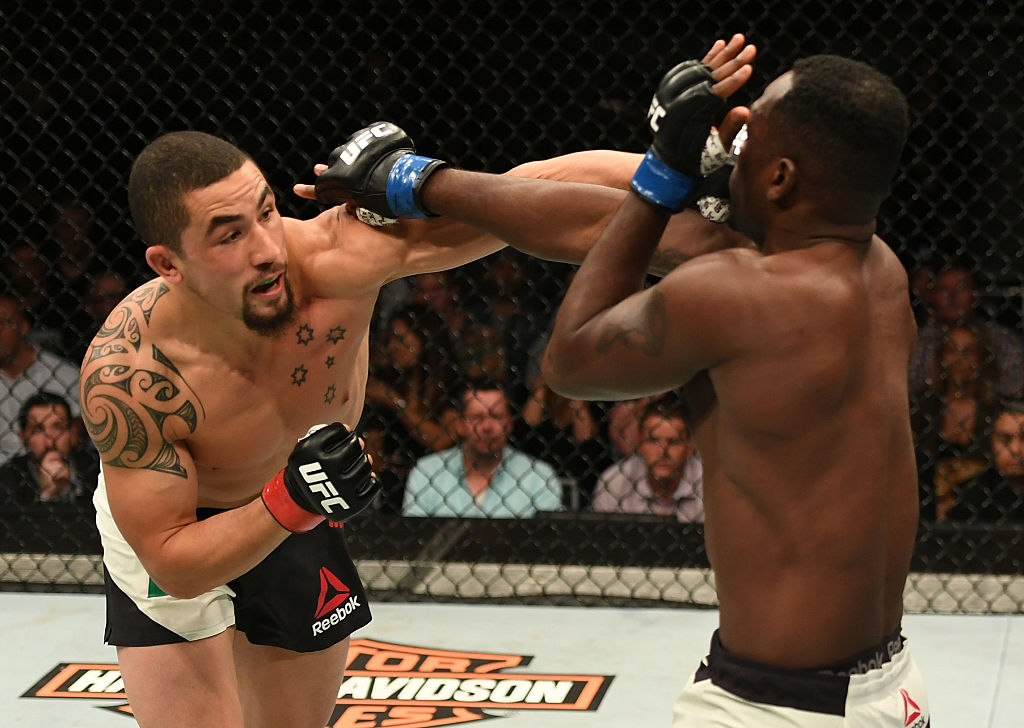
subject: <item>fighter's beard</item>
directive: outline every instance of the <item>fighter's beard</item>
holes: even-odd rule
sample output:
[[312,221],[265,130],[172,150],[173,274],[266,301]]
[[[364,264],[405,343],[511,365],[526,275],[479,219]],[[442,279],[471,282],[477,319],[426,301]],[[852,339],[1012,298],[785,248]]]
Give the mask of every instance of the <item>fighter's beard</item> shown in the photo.
[[286,276],[283,280],[284,286],[284,296],[281,307],[267,314],[256,313],[249,304],[249,298],[245,299],[242,312],[242,322],[253,332],[265,337],[271,338],[281,335],[294,318],[295,314],[295,304],[289,280]]

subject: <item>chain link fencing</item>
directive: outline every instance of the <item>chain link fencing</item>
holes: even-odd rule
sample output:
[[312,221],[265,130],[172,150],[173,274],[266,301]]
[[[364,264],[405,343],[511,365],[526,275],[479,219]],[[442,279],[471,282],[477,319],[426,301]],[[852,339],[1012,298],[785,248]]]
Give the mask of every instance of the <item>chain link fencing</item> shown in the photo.
[[[288,191],[353,130],[381,118],[400,124],[417,142],[419,151],[470,169],[498,172],[522,162],[595,147],[642,151],[648,143],[644,117],[652,88],[667,66],[703,54],[711,39],[743,31],[760,49],[755,78],[735,100],[746,104],[797,58],[826,51],[865,60],[893,77],[911,101],[912,127],[898,178],[879,218],[879,233],[896,249],[911,276],[916,310],[936,363],[918,362],[912,406],[921,472],[922,518],[906,603],[911,611],[1020,612],[1024,606],[1022,525],[983,488],[979,500],[960,502],[958,494],[994,468],[991,445],[1002,399],[1021,395],[1022,254],[1017,232],[1022,223],[1024,142],[1019,128],[1024,71],[1017,54],[1024,37],[1024,12],[1013,2],[702,2],[454,2],[145,4],[125,1],[0,3],[2,78],[0,203],[3,256],[4,372],[16,371],[8,347],[17,308],[31,317],[30,340],[55,378],[31,384],[62,392],[57,355],[76,368],[90,337],[116,300],[149,277],[127,210],[126,181],[131,162],[146,143],[167,130],[198,129],[225,137],[253,155],[275,189],[284,215],[309,218],[320,209]],[[374,598],[502,600],[605,604],[716,604],[700,521],[640,512],[595,513],[597,481],[613,463],[637,451],[637,411],[602,402],[569,407],[553,398],[539,416],[526,410],[539,397],[536,362],[572,268],[506,252],[453,271],[390,284],[382,294],[371,341],[371,383],[387,394],[369,398],[362,426],[388,484],[376,510],[350,526],[350,547]],[[450,423],[460,383],[481,373],[503,381],[513,412],[512,445],[551,465],[559,502],[492,518],[408,516],[409,478],[420,460],[451,444],[451,432],[425,445],[399,410],[413,397],[431,423]],[[96,590],[103,577],[87,485],[77,500],[50,504],[11,491],[0,506],[0,584],[9,589]],[[956,427],[946,384],[959,363],[972,357],[977,385],[967,426]],[[403,328],[429,352],[430,392],[398,363],[389,344]],[[6,376],[0,380],[7,458],[19,451],[17,412],[28,396]],[[943,311],[966,294],[976,313],[970,325],[941,325]]]

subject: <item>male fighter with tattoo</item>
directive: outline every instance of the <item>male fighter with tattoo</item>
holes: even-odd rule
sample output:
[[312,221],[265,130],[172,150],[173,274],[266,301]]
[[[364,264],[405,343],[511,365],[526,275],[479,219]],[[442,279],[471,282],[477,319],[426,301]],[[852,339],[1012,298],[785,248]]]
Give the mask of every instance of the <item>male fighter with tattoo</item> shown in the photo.
[[[603,151],[526,164],[503,176],[465,172],[413,154],[410,139],[393,124],[379,123],[358,132],[320,166],[315,185],[295,185],[296,194],[337,206],[308,221],[281,217],[273,193],[254,161],[228,142],[197,132],[173,132],[154,141],[135,160],[129,182],[129,206],[156,277],[125,298],[97,333],[82,363],[82,414],[104,465],[94,500],[104,549],[108,611],[106,640],[116,646],[128,697],[140,726],[323,727],[330,717],[346,663],[348,634],[370,620],[365,594],[344,548],[341,525],[369,504],[377,490],[368,456],[350,427],[360,418],[367,372],[368,328],[380,286],[399,277],[453,267],[496,251],[506,242],[549,259],[578,262],[612,217],[640,160],[640,155]],[[674,217],[656,271],[668,270],[687,247],[721,247],[736,239],[730,230],[690,213]],[[396,219],[429,217],[422,195],[427,179],[439,190],[476,198],[483,180],[488,190],[476,221]],[[723,78],[748,64],[755,52],[739,37],[715,45],[706,62]]]
[[929,714],[924,685],[901,632],[903,593],[915,539],[918,509],[915,462],[909,417],[907,372],[916,334],[905,271],[890,248],[876,234],[876,216],[895,173],[909,123],[905,98],[888,78],[865,64],[834,56],[806,57],[771,83],[749,110],[747,137],[730,179],[731,223],[757,246],[707,253],[681,265],[652,287],[642,288],[649,260],[671,216],[692,198],[704,139],[721,106],[711,71],[695,61],[672,68],[657,89],[649,116],[655,139],[627,197],[575,275],[557,318],[542,368],[552,387],[568,398],[631,399],[683,385],[691,424],[703,461],[707,551],[716,577],[721,619],[707,657],[676,702],[674,726],[805,726],[811,728],[928,726]]

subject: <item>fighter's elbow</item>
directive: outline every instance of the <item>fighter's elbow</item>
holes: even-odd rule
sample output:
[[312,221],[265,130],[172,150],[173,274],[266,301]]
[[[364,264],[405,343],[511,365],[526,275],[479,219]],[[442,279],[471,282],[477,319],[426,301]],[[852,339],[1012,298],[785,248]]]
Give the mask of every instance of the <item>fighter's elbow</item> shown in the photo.
[[185,585],[177,585],[165,587],[158,585],[156,586],[169,596],[179,599],[186,600],[193,599],[210,590],[193,587],[191,588]]
[[580,399],[581,386],[578,379],[574,374],[578,368],[564,346],[549,344],[542,357],[541,364],[541,374],[547,386],[556,393],[564,397],[572,399]]
[[169,569],[153,569],[148,571],[150,575],[150,592],[154,592],[154,588],[167,595],[179,599],[192,599],[210,590],[185,573],[178,574]]

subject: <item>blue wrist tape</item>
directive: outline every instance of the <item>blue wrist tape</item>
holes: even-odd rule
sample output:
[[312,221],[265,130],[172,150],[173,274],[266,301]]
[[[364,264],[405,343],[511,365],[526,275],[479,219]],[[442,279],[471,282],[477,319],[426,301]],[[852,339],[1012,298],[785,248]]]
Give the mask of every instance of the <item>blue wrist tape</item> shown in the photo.
[[421,173],[427,166],[436,161],[432,158],[411,154],[406,154],[398,160],[389,173],[386,189],[386,196],[387,202],[398,218],[425,218],[433,216],[418,205],[416,200],[417,182]]
[[631,188],[637,193],[652,202],[672,212],[678,212],[688,204],[690,196],[696,190],[696,180],[669,167],[648,151],[631,180]]

